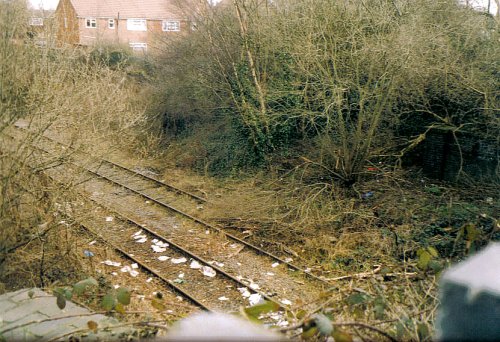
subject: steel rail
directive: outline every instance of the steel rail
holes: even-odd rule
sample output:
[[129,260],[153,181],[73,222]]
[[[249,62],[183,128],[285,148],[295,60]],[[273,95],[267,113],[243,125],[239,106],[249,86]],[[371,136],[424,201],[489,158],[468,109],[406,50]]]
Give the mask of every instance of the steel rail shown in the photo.
[[163,282],[170,288],[175,292],[180,294],[191,302],[205,311],[213,311],[208,307],[202,303],[198,300],[191,294],[184,290],[179,287],[174,283],[160,274],[131,255],[123,249],[117,246],[113,243],[107,240],[101,235],[95,231],[87,225],[74,218],[72,219],[83,228],[98,237],[114,249],[127,258],[138,264],[139,266],[158,278]]
[[[248,289],[250,293],[255,293],[261,295],[265,299],[274,303],[284,310],[283,305],[279,303],[274,299],[270,297],[266,294],[260,291],[255,290],[249,287],[249,285],[242,282],[216,265],[211,264],[203,258],[191,252],[180,246],[168,238],[158,233],[150,228],[111,208],[107,205],[89,197],[90,200],[106,210],[116,215],[119,220],[125,221],[146,231],[153,236],[161,239],[165,241],[176,250],[180,253],[189,257],[195,259],[212,268],[227,278],[239,285]],[[115,181],[114,181],[102,176],[95,172],[70,161],[70,163],[98,177],[123,187],[129,190],[132,190]],[[122,253],[125,254],[127,253],[120,248],[115,246],[99,234],[93,232]],[[182,292],[183,291],[167,279],[159,276],[162,280],[166,281],[169,285]],[[51,156],[51,152],[41,147],[32,145],[35,148]],[[192,295],[188,294],[185,296],[191,300],[196,301]],[[145,269],[155,274],[149,267],[143,265]],[[52,179],[60,184],[60,181],[49,175],[48,176]],[[129,257],[134,261],[142,265],[138,260],[130,256]],[[81,225],[86,228],[82,222],[76,221]],[[14,137],[10,136],[11,138],[15,139]]]
[[[112,179],[107,176],[96,171],[91,170],[86,167],[76,164],[76,162],[70,161],[75,165],[107,181],[118,185],[141,196],[146,199],[181,215],[205,227],[218,232],[230,239],[236,242],[240,243],[259,254],[267,256],[274,260],[284,264],[293,270],[301,272],[307,277],[319,282],[330,285],[330,282],[309,272],[294,264],[285,260],[278,256],[270,252],[264,250],[234,235],[199,218],[193,216],[181,210],[174,207],[160,199],[155,198],[139,190],[132,188],[126,184]],[[56,143],[65,146],[51,138],[44,137]],[[48,150],[43,152],[50,153]]]
[[[198,201],[199,202],[206,203],[208,200],[197,195],[155,178],[149,176],[141,172],[136,171],[116,162],[110,160],[103,157],[97,157],[88,152],[82,151],[78,151],[79,153],[83,153],[91,157],[98,162],[103,161],[113,166],[115,166],[136,176],[142,177],[144,179],[152,182],[158,185],[169,188],[171,190],[180,194],[188,196]],[[53,138],[46,136],[44,133],[41,137],[45,138],[65,147],[66,148],[74,150],[76,153],[76,149],[61,142]],[[24,127],[14,124],[14,127],[20,130],[31,131]]]
[[[177,286],[177,285],[137,259],[121,248],[106,239],[100,234],[86,224],[74,218],[72,218],[77,224],[95,236],[96,236],[121,254],[125,257],[131,260],[136,263],[142,268],[159,279],[175,292],[178,293],[190,301],[191,303],[205,311],[213,311],[198,300],[191,294]],[[47,174],[50,179],[58,184],[63,184],[59,180]],[[12,157],[9,157],[15,162],[19,163],[19,161]],[[27,191],[29,191],[23,185],[17,184]],[[16,139],[13,137],[8,135],[10,139]],[[31,166],[27,165],[30,169],[34,169]]]
[[90,198],[90,200],[103,208],[108,211],[115,214],[119,220],[125,221],[142,229],[146,231],[153,236],[161,239],[168,243],[175,250],[193,259],[195,259],[212,268],[237,284],[247,288],[250,292],[260,294],[264,298],[269,301],[273,302],[278,305],[282,308],[282,305],[277,302],[264,293],[253,289],[248,287],[250,286],[244,283],[222,269],[216,265],[212,264],[204,258],[197,255],[180,246],[168,238],[146,226],[130,218],[126,215],[115,210],[109,207],[109,206],[94,199]]

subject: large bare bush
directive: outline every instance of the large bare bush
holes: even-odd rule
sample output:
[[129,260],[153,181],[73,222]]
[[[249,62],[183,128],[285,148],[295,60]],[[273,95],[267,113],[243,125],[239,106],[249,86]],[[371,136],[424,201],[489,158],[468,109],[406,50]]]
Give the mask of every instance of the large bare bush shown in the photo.
[[[189,119],[208,122],[229,120],[237,133],[245,136],[255,155],[265,157],[277,151],[285,151],[300,141],[307,143],[318,141],[312,152],[301,151],[335,178],[350,184],[359,178],[368,162],[379,160],[393,161],[420,140],[398,135],[402,119],[412,116],[424,116],[416,134],[424,133],[427,128],[440,126],[455,130],[475,127],[480,132],[482,126],[499,127],[495,118],[498,111],[498,81],[495,77],[498,33],[496,21],[489,16],[459,5],[454,1],[322,1],[279,1],[235,0],[218,7],[205,6],[200,13],[197,31],[178,43],[172,43],[164,61],[166,99],[160,111],[167,116],[167,122],[186,120],[194,111],[201,114]],[[451,113],[439,112],[440,101],[454,103],[463,112]],[[475,115],[464,115],[468,111]]]

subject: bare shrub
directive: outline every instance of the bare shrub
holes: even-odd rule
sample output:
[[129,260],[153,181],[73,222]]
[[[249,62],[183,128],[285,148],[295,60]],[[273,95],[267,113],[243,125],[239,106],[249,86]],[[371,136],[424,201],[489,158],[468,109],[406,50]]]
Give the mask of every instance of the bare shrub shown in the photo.
[[[446,127],[454,131],[467,130],[497,132],[498,122],[495,114],[498,110],[497,82],[494,76],[494,56],[498,55],[496,21],[488,16],[458,5],[455,1],[362,1],[272,1],[237,0],[219,7],[204,7],[197,19],[199,29],[181,41],[171,42],[163,59],[163,102],[157,110],[172,133],[198,131],[195,124],[222,123],[213,127],[238,137],[239,147],[261,161],[274,155],[296,153],[292,149],[299,141],[310,147],[298,149],[300,153],[315,161],[329,177],[351,184],[362,176],[367,162],[382,160],[393,163],[422,140],[422,135],[431,127]],[[207,141],[207,161],[226,147],[210,149]],[[405,131],[408,126],[415,128],[413,132]],[[450,103],[448,114],[443,109]],[[243,158],[241,165],[252,158]],[[227,150],[229,160],[232,149]]]

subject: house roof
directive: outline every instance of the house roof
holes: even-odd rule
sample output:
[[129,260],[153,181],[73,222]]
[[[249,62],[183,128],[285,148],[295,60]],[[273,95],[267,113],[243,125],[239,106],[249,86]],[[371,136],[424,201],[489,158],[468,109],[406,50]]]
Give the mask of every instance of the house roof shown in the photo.
[[188,1],[170,0],[82,0],[70,0],[76,12],[78,17],[105,17],[125,19],[132,18],[159,19],[178,19],[186,17],[186,13],[181,8],[180,3],[184,3]]

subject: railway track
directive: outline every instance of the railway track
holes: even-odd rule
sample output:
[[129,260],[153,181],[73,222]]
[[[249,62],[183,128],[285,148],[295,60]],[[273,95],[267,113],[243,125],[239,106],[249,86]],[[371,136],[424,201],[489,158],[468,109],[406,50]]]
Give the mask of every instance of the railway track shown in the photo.
[[[287,265],[291,269],[301,272],[307,277],[324,284],[328,284],[328,282],[311,272],[304,269],[285,259],[256,246],[235,235],[224,230],[172,205],[177,200],[166,192],[161,190],[169,189],[177,193],[188,197],[194,200],[198,203],[205,203],[207,200],[196,195],[131,169],[112,161],[105,159],[98,159],[89,155],[87,156],[95,160],[89,165],[85,165],[77,161],[78,158],[74,158],[71,162],[83,168],[97,176],[119,185],[126,189],[138,194],[146,199],[181,215],[211,230],[219,232],[234,241],[242,244],[260,254],[265,255],[273,259],[277,262]],[[64,148],[70,148],[60,142],[44,136],[43,138]],[[117,175],[116,169],[125,171],[127,176]],[[147,183],[138,183],[137,177],[142,178]],[[27,129],[20,126],[14,126],[18,129]],[[148,185],[147,181],[158,186]],[[47,154],[52,152],[46,150]],[[79,157],[83,156],[80,152]]]
[[[248,306],[248,296],[255,298],[264,298],[285,306],[290,302],[280,294],[280,287],[289,289],[285,295],[298,291],[301,286],[289,288],[284,283],[304,284],[297,273],[324,284],[323,280],[270,253],[263,250],[206,222],[172,206],[179,196],[184,197],[184,205],[188,200],[194,205],[205,202],[205,199],[177,188],[108,160],[99,160],[78,152],[72,152],[70,161],[74,167],[85,171],[86,179],[79,179],[80,184],[96,183],[86,191],[92,200],[100,206],[100,212],[86,213],[84,209],[79,209],[78,215],[80,224],[110,243],[114,248],[152,274],[160,278],[171,288],[184,296],[201,308],[206,310],[233,311],[242,305]],[[113,200],[97,195],[92,189],[109,189],[114,195],[126,197],[125,202],[134,208],[149,202],[180,216],[180,226],[187,220],[207,230],[204,234],[194,233],[189,236],[159,229],[161,225],[167,223],[175,228],[174,219],[162,217],[142,209],[125,213],[124,209],[114,205]],[[279,282],[278,286],[263,286],[263,290],[248,276],[241,276],[238,267],[251,256],[250,252],[257,253],[267,258],[267,262],[262,260],[254,266],[258,272],[265,268],[277,272],[276,279],[270,279],[267,283]],[[236,242],[229,247],[238,249],[229,253],[206,253],[200,246],[205,248],[211,244],[202,242],[212,232],[217,233],[222,241],[223,250],[229,242]],[[150,249],[145,250],[133,237],[138,230],[142,230],[141,234],[149,241],[161,241],[168,244],[169,255],[159,255]],[[44,146],[33,146],[47,155],[51,155],[67,147],[44,136]],[[187,267],[194,261],[215,273],[215,277],[207,277],[197,268]],[[49,171],[54,179],[69,172],[62,166],[57,166]],[[111,217],[115,220],[108,222],[96,222],[94,218]],[[197,242],[197,252],[192,252],[194,245],[189,244],[190,239]],[[181,260],[186,259],[182,264],[175,264],[166,260]],[[221,259],[225,259],[232,264],[223,268]],[[278,263],[283,264],[280,269],[269,269]],[[199,287],[207,289],[205,294],[200,294]],[[15,133],[12,139],[20,139]],[[87,175],[98,177],[97,181]],[[286,282],[280,280],[288,275]],[[92,228],[101,225],[101,229]],[[295,270],[291,276],[289,270]],[[241,295],[245,290],[245,298]],[[137,199],[138,194],[143,200]]]

